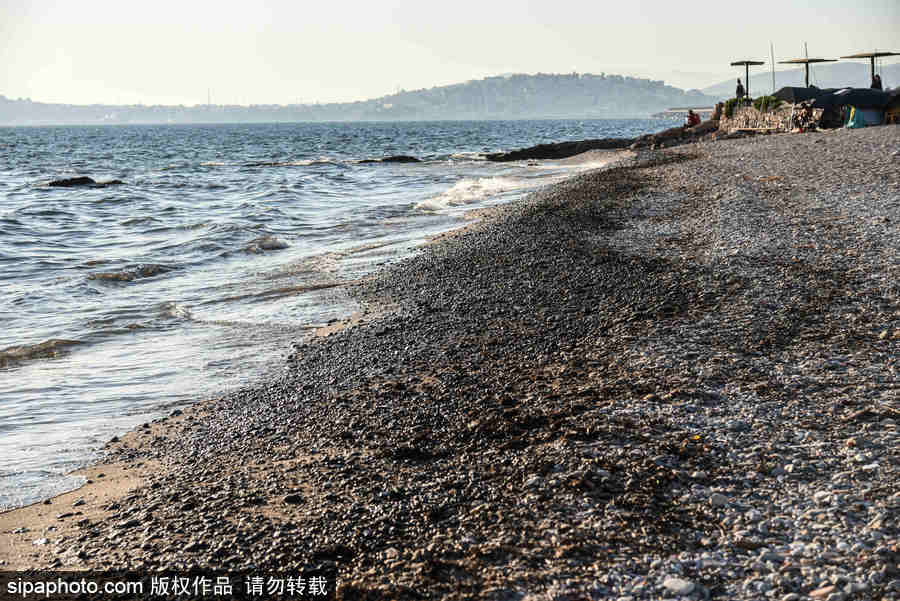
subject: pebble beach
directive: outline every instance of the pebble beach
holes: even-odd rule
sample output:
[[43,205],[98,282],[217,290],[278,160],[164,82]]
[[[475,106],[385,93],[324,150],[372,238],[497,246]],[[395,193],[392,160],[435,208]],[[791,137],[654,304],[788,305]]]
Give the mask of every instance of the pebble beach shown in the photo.
[[338,599],[584,599],[899,600],[900,586],[900,126],[821,133],[772,135],[623,153],[611,165],[541,189],[521,201],[488,209],[469,227],[442,235],[415,255],[362,280],[334,287],[333,294],[358,304],[358,315],[321,336],[297,339],[284,361],[263,381],[146,424],[107,445],[107,463],[86,470],[87,486],[40,504],[0,514],[0,565],[4,569],[268,570],[282,572],[315,568],[335,574]]

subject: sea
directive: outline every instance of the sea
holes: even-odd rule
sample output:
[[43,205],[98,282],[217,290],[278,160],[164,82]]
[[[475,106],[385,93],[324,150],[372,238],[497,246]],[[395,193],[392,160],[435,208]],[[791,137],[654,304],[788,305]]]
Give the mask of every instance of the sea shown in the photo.
[[[527,192],[601,164],[565,161],[488,162],[483,154],[551,142],[611,137],[631,137],[671,127],[669,120],[611,120],[559,120],[16,127],[0,128],[0,510],[31,504],[80,486],[83,480],[68,473],[96,460],[104,444],[112,437],[176,408],[248,385],[283,365],[291,343],[310,335],[315,328],[351,314],[356,309],[336,288],[416,252],[430,236],[461,226],[468,210],[517,201]],[[50,181],[81,176],[124,183],[103,187],[51,187]],[[417,163],[363,162],[395,155],[416,156]]]

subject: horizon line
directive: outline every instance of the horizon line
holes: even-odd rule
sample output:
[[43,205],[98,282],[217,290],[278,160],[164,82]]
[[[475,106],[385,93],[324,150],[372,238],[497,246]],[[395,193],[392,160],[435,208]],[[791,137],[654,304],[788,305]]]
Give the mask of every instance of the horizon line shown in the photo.
[[[267,102],[243,104],[236,103],[228,104],[213,104],[209,102],[212,88],[208,88],[207,102],[169,104],[120,103],[102,102],[68,102],[35,100],[30,97],[22,97],[14,98],[0,93],[0,98],[13,102],[30,102],[34,104],[61,105],[69,106],[138,107],[192,108],[237,107],[247,108],[270,107],[286,108],[291,107],[305,107],[321,105],[362,103],[420,91],[461,85],[496,78],[507,78],[519,75],[532,77],[541,76],[586,76],[605,77],[616,76],[630,79],[662,82],[665,85],[687,92],[695,91],[706,94],[705,90],[731,82],[721,81],[699,88],[682,88],[666,82],[665,78],[654,78],[648,76],[601,72],[546,72],[538,71],[533,73],[519,72],[508,72],[465,80],[454,83],[434,85],[429,88],[401,89],[396,92],[355,100],[316,101],[287,103],[273,103]],[[804,71],[801,67],[775,70],[774,73],[785,73],[793,71]],[[751,73],[750,77],[761,76],[771,76],[771,69],[763,72]],[[855,64],[866,67],[864,63],[858,61],[844,60],[843,64]],[[900,65],[899,59],[881,67]]]

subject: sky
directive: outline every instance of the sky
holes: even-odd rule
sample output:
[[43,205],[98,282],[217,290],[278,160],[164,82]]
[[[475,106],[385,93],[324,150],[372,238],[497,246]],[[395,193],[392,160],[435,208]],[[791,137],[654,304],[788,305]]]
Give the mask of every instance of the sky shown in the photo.
[[[433,87],[508,73],[608,73],[656,79],[681,88],[701,88],[742,74],[744,69],[729,67],[730,62],[743,59],[768,60],[771,41],[776,61],[803,56],[804,41],[811,57],[831,58],[876,49],[900,52],[900,0],[880,0],[799,2],[760,0],[747,4],[700,0],[683,3],[652,0],[603,1],[457,0],[450,2],[387,0],[361,2],[293,0],[256,0],[252,2],[147,0],[0,0],[0,95],[58,103],[159,104],[281,104],[364,100],[403,90]],[[894,56],[884,64],[900,62]]]

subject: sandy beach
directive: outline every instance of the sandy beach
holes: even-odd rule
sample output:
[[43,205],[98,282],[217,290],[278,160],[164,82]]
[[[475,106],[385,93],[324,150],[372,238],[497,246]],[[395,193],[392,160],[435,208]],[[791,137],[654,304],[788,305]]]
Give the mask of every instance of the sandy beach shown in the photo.
[[0,515],[0,569],[272,570],[333,569],[340,598],[355,599],[809,599],[900,599],[900,126],[765,136],[630,153],[624,163],[583,174],[481,215],[481,220],[432,242],[409,260],[333,290],[358,302],[360,312],[309,339],[298,340],[279,376],[147,424],[109,444],[106,463],[82,471],[89,483],[77,491]]

